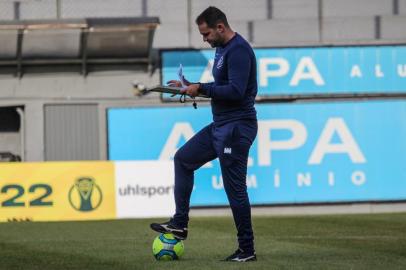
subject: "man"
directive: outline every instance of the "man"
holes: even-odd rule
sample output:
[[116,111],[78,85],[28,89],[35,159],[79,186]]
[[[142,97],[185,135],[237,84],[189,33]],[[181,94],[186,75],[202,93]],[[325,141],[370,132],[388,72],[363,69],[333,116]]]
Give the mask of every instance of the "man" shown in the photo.
[[[176,213],[170,221],[163,223],[152,223],[151,228],[157,232],[166,233],[172,233],[177,239],[187,239],[189,215],[189,205],[194,179],[194,171],[206,163],[218,157],[220,164],[225,190],[231,207],[237,231],[239,248],[224,260],[243,262],[256,260],[254,246],[250,204],[247,192],[246,180],[248,156],[249,150],[257,134],[257,121],[254,103],[257,92],[257,82],[256,61],[254,53],[248,42],[230,28],[224,13],[216,7],[209,7],[197,17],[196,22],[204,41],[216,48],[213,70],[214,83],[191,83],[185,80],[187,87],[182,91],[193,98],[200,93],[210,96],[214,121],[200,131],[176,152],[174,159],[175,169],[175,195]],[[181,87],[181,81],[168,81],[169,85]]]

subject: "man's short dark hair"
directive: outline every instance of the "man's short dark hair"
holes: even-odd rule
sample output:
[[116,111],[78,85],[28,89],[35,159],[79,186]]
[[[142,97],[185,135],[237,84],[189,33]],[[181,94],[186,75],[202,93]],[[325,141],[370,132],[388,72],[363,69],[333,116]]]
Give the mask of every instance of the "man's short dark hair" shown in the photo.
[[229,27],[229,25],[225,14],[219,9],[215,7],[211,6],[210,6],[201,13],[196,19],[196,24],[200,25],[201,24],[206,23],[209,28],[216,28],[217,23],[223,23],[225,27]]

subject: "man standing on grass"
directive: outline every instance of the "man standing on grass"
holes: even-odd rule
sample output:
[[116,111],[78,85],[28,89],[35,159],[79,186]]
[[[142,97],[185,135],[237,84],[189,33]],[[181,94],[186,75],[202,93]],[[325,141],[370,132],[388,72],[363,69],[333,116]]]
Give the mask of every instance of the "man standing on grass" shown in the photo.
[[[248,153],[257,133],[257,119],[254,105],[257,92],[257,76],[255,55],[249,43],[242,37],[231,29],[223,12],[215,7],[209,7],[197,17],[196,22],[204,41],[216,48],[213,70],[214,83],[190,83],[185,80],[187,87],[182,91],[193,98],[200,93],[210,96],[213,116],[213,122],[201,130],[176,152],[174,159],[175,169],[175,195],[176,213],[168,222],[151,224],[152,229],[161,233],[172,233],[177,239],[186,239],[188,231],[189,211],[190,198],[194,182],[194,171],[215,158],[219,158],[224,186],[232,211],[235,224],[237,229],[238,249],[224,260],[238,262],[255,261],[254,239],[251,220],[251,209],[247,191],[246,181]],[[170,86],[182,86],[181,81],[168,81]]]

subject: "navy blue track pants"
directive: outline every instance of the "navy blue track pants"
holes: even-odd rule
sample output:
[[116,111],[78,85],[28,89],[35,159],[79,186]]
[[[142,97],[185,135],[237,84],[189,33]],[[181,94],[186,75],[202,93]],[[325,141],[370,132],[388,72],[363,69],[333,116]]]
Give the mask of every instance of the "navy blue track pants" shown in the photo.
[[251,221],[251,212],[246,183],[248,153],[257,133],[257,120],[240,120],[220,125],[212,123],[201,130],[176,152],[174,159],[175,173],[175,194],[176,212],[173,218],[173,222],[177,225],[186,228],[189,220],[189,208],[190,198],[194,183],[194,171],[206,163],[218,157],[219,158],[224,187],[229,201],[237,231],[239,247],[248,252],[254,250],[253,239],[253,233]]

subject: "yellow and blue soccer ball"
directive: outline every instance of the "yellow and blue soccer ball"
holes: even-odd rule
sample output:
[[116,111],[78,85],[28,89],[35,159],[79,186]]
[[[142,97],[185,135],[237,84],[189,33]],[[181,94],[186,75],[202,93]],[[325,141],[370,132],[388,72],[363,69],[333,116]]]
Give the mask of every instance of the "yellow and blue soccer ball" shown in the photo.
[[158,260],[175,260],[179,259],[182,255],[184,251],[184,245],[182,241],[177,239],[172,234],[166,233],[168,234],[161,234],[157,236],[154,240],[152,248],[154,257]]

